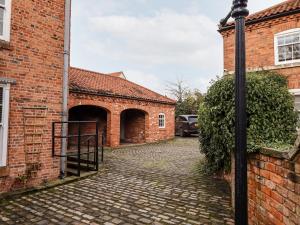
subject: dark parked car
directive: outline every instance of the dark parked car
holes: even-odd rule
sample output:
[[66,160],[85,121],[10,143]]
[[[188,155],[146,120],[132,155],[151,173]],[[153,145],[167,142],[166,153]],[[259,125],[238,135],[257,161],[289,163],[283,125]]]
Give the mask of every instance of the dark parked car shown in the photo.
[[192,134],[197,134],[199,133],[198,128],[198,116],[196,115],[179,115],[176,119],[175,129],[175,133],[176,135],[185,136]]

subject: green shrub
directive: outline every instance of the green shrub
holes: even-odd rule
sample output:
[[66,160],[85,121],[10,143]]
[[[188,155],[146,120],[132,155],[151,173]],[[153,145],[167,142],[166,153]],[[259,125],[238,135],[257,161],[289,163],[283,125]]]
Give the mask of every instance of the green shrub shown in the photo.
[[[285,145],[286,144],[293,144],[295,139],[296,129],[297,115],[294,109],[293,97],[288,91],[286,78],[274,72],[263,71],[247,74],[247,145],[247,151],[250,152],[256,151],[259,147],[274,143]],[[227,76],[213,82],[206,95],[204,101],[200,106],[199,111],[200,144],[201,150],[206,156],[207,163],[206,167],[212,172],[224,169],[227,170],[230,168],[230,151],[234,149],[234,128],[235,122],[234,95],[234,81],[233,76]]]

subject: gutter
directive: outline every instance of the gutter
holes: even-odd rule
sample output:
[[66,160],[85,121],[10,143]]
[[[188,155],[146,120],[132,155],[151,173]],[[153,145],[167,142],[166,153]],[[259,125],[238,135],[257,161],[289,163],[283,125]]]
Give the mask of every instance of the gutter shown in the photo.
[[[277,14],[272,15],[265,17],[260,18],[246,21],[246,26],[262,22],[274,19],[295,14],[300,13],[300,8],[297,9],[288,11],[287,11]],[[232,25],[222,26],[219,28],[218,32],[220,32],[220,33],[225,31],[230,30],[235,28],[235,24],[233,23]]]
[[[71,0],[65,0],[65,10],[64,31],[64,60],[63,81],[63,91],[62,89],[63,94],[62,99],[63,97],[62,108],[62,122],[66,122],[68,121],[68,106],[69,84],[69,79],[70,57],[70,38],[71,16]],[[60,164],[60,178],[65,178],[66,159],[65,157],[61,157]],[[62,156],[66,155],[67,147],[67,140],[68,139],[64,138],[61,143],[61,154]],[[68,130],[68,125],[67,123],[63,123],[62,126],[62,136],[67,136]]]

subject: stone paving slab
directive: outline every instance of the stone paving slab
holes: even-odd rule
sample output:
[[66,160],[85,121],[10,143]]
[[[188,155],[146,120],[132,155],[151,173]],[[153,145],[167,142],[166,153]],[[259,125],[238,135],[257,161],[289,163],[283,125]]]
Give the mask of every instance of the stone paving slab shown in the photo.
[[83,180],[17,198],[0,204],[0,224],[20,224],[24,225],[31,224],[45,225],[52,224],[64,225],[91,224],[117,225],[134,224],[138,225],[149,224],[158,225],[179,224],[186,225],[209,224],[234,224],[230,204],[229,188],[225,182],[211,178],[197,172],[196,167],[201,158],[198,147],[197,138],[179,138],[169,142],[115,150],[106,152],[105,162],[98,174]]

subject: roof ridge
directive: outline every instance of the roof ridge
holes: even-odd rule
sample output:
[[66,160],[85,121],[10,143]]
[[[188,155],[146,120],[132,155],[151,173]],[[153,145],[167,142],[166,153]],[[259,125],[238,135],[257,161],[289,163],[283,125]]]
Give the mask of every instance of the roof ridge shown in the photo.
[[138,86],[155,94],[157,94],[172,101],[176,102],[176,100],[170,98],[154,91],[148,88],[134,82],[129,80],[125,80],[128,82]]
[[125,73],[122,71],[115,71],[117,72],[108,73],[108,75],[120,73]]
[[72,66],[70,66],[70,69],[80,70],[80,71],[92,73],[102,75],[109,75],[109,74],[98,72],[86,69],[76,67]]

